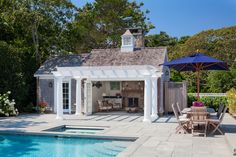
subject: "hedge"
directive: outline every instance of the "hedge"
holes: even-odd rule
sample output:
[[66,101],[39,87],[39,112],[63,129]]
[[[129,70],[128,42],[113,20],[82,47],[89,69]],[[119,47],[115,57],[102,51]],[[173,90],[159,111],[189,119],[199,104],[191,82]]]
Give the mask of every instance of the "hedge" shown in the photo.
[[236,113],[236,88],[233,88],[229,90],[226,94],[228,101],[229,112],[232,113]]
[[[205,97],[201,97],[200,99],[201,103],[202,101],[206,107],[214,108],[216,112],[218,110],[219,104],[223,104],[227,105],[227,97],[223,96],[203,96]],[[192,102],[196,101],[197,99],[197,97],[190,94],[188,94],[188,107],[192,106]]]

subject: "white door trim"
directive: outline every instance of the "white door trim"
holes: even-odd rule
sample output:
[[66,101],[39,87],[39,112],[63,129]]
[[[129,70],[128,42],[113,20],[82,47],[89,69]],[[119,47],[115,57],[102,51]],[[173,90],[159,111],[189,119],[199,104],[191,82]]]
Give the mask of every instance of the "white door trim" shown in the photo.
[[[68,90],[69,100],[68,109],[63,109],[64,114],[65,113],[67,113],[71,114],[71,79],[63,79],[62,85],[64,83],[68,83]],[[63,95],[62,97],[63,100]],[[62,93],[63,94],[63,90]],[[63,85],[62,86],[63,88]]]

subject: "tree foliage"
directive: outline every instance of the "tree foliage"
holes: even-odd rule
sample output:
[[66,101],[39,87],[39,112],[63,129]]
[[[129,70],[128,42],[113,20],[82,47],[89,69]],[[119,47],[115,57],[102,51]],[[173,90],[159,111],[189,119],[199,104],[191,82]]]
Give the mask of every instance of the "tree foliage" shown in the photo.
[[[224,61],[231,67],[229,71],[203,71],[201,74],[201,92],[226,92],[231,88],[236,86],[236,82],[235,81],[236,77],[235,73],[236,55],[236,26],[232,26],[234,27],[229,27],[216,30],[209,30],[201,32],[191,37],[187,37],[187,38],[183,40],[185,42],[180,42],[170,49],[169,54],[169,58],[172,59],[192,54],[198,50],[201,52]],[[189,85],[188,88],[189,92],[196,92],[196,76],[191,72],[181,72],[181,77],[188,81]]]
[[0,73],[1,71],[0,80],[1,83],[0,88],[0,93],[4,93],[8,91],[12,91],[12,96],[16,101],[16,106],[21,109],[30,103],[35,102],[36,98],[35,80],[33,75],[39,66],[49,57],[55,54],[68,53],[73,50],[73,44],[70,40],[68,25],[72,22],[75,10],[75,8],[69,1],[65,0],[16,0],[12,1],[2,0],[0,2],[0,52],[1,56],[0,61]]
[[143,3],[131,2],[127,0],[95,0],[95,3],[88,3],[82,8],[78,9],[78,13],[73,24],[74,30],[79,30],[80,34],[81,41],[77,46],[77,51],[81,52],[85,52],[94,48],[100,48],[119,47],[121,40],[121,36],[124,32],[125,28],[137,28],[135,27],[141,28],[147,32],[154,27],[149,21],[146,16],[147,10],[145,13],[140,9],[143,5]]
[[149,35],[145,37],[145,46],[148,47],[154,47],[163,46],[167,46],[169,47],[174,46],[178,43],[178,39],[175,37],[173,37],[169,36],[166,32],[162,32],[161,30],[160,34]]

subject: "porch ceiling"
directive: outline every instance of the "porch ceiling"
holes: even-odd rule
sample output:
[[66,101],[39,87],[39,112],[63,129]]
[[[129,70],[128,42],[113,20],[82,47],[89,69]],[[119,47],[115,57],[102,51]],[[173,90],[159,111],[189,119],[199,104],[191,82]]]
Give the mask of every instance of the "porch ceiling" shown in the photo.
[[88,78],[92,80],[139,80],[148,77],[160,77],[162,73],[163,72],[158,71],[154,66],[146,65],[141,66],[137,65],[138,66],[90,66],[84,67],[86,66],[80,67],[57,67],[57,71],[54,71],[53,74],[56,77],[63,77],[82,78]]

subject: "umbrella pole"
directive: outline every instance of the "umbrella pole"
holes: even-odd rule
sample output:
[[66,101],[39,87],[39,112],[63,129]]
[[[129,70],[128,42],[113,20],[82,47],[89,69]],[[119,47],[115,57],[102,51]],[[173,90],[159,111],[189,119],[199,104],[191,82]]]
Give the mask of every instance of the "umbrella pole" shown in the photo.
[[200,93],[199,95],[200,91],[200,70],[197,70],[197,101],[200,101]]

